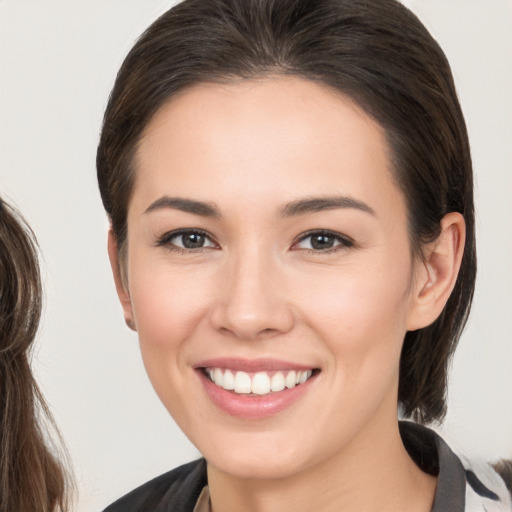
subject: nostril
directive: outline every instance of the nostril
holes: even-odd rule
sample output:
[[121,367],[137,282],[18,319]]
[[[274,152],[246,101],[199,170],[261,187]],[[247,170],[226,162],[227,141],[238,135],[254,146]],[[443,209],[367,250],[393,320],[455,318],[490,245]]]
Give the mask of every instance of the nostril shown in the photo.
[[234,336],[248,340],[266,339],[271,338],[280,334],[280,332],[278,329],[270,328],[266,328],[258,331],[256,330],[252,331],[233,328],[225,327],[221,327],[217,329],[221,334]]
[[262,330],[258,333],[261,336],[269,335],[273,335],[278,333],[278,330],[276,329],[270,328],[266,328]]

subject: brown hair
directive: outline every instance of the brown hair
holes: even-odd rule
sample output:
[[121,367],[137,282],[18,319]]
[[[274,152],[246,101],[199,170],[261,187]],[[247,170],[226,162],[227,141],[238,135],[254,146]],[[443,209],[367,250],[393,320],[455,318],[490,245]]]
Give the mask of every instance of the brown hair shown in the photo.
[[507,488],[512,498],[512,459],[502,459],[496,463],[492,464],[493,467],[497,473],[501,476],[504,481]]
[[110,218],[121,256],[127,243],[126,218],[134,177],[133,161],[141,133],[156,111],[178,91],[197,83],[280,75],[294,75],[332,87],[353,99],[385,128],[397,182],[404,194],[408,207],[411,246],[420,256],[422,246],[439,236],[441,218],[448,212],[460,212],[465,218],[467,233],[463,260],[455,288],[441,316],[430,327],[407,333],[402,351],[399,396],[405,414],[425,423],[443,418],[446,408],[447,367],[468,315],[473,295],[476,268],[472,168],[466,127],[457,97],[449,65],[443,52],[416,16],[396,0],[186,0],[163,15],[144,33],[127,56],[118,74],[106,111],[97,156],[97,173],[103,204]]
[[0,510],[12,512],[50,512],[66,509],[65,484],[65,473],[59,462],[46,445],[47,432],[42,427],[41,420],[46,420],[46,426],[53,426],[50,412],[36,383],[30,367],[30,350],[38,328],[42,305],[42,291],[38,260],[37,244],[33,233],[20,215],[10,206],[0,199]]

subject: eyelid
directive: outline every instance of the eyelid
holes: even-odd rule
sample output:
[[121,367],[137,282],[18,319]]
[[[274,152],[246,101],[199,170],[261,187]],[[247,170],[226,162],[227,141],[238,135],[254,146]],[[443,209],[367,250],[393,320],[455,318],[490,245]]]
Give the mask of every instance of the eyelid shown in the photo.
[[[175,230],[169,231],[158,237],[154,245],[157,247],[166,247],[170,250],[175,250],[189,252],[197,252],[203,249],[208,249],[219,248],[219,245],[213,236],[205,230],[198,228],[180,228]],[[211,242],[213,246],[209,246],[193,249],[177,246],[171,243],[171,240],[176,237],[189,233],[198,234],[203,236]]]
[[[200,228],[181,228],[166,232],[157,239],[154,245],[157,247],[166,247],[170,250],[174,250],[186,252],[197,252],[203,249],[220,249],[219,245],[213,236],[208,232]],[[348,248],[354,246],[354,241],[346,235],[332,230],[324,229],[313,229],[299,235],[291,244],[291,250],[301,250],[319,254],[333,252],[344,248]],[[322,235],[332,237],[339,242],[331,248],[322,250],[320,249],[296,248],[299,243],[315,235]],[[190,234],[198,234],[208,239],[211,245],[195,248],[195,249],[183,247],[171,243],[172,239],[181,235]]]
[[[308,252],[319,254],[323,254],[336,251],[345,248],[353,247],[355,244],[354,240],[348,236],[332,230],[324,229],[312,229],[298,236],[293,242],[290,249],[309,251]],[[301,248],[295,248],[299,243],[314,235],[321,235],[334,237],[341,242],[331,248],[325,250]]]

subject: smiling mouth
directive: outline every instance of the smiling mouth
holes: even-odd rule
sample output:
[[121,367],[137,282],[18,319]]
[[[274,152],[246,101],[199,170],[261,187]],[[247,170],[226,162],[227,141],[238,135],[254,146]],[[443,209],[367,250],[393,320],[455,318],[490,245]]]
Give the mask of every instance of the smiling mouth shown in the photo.
[[243,371],[234,371],[227,369],[216,367],[206,367],[202,369],[205,376],[217,386],[233,393],[243,395],[255,395],[259,396],[266,395],[297,387],[305,383],[313,376],[320,371],[316,369],[302,370],[292,370],[268,372],[264,371],[250,373]]

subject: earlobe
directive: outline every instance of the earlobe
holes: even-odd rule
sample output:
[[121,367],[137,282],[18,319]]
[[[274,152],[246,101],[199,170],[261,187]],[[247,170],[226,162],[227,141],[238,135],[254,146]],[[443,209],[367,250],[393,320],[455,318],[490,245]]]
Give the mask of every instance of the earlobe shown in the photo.
[[441,232],[438,238],[425,249],[425,258],[417,264],[418,268],[415,281],[413,301],[408,317],[407,330],[416,330],[427,326],[433,323],[441,313],[455,285],[463,256],[465,240],[465,222],[463,216],[456,212],[451,212],[443,217],[441,221]]
[[108,233],[108,253],[112,271],[118,296],[123,309],[125,321],[128,327],[136,332],[136,325],[134,321],[131,299],[127,282],[122,276],[119,258],[119,253],[115,236],[111,227]]

